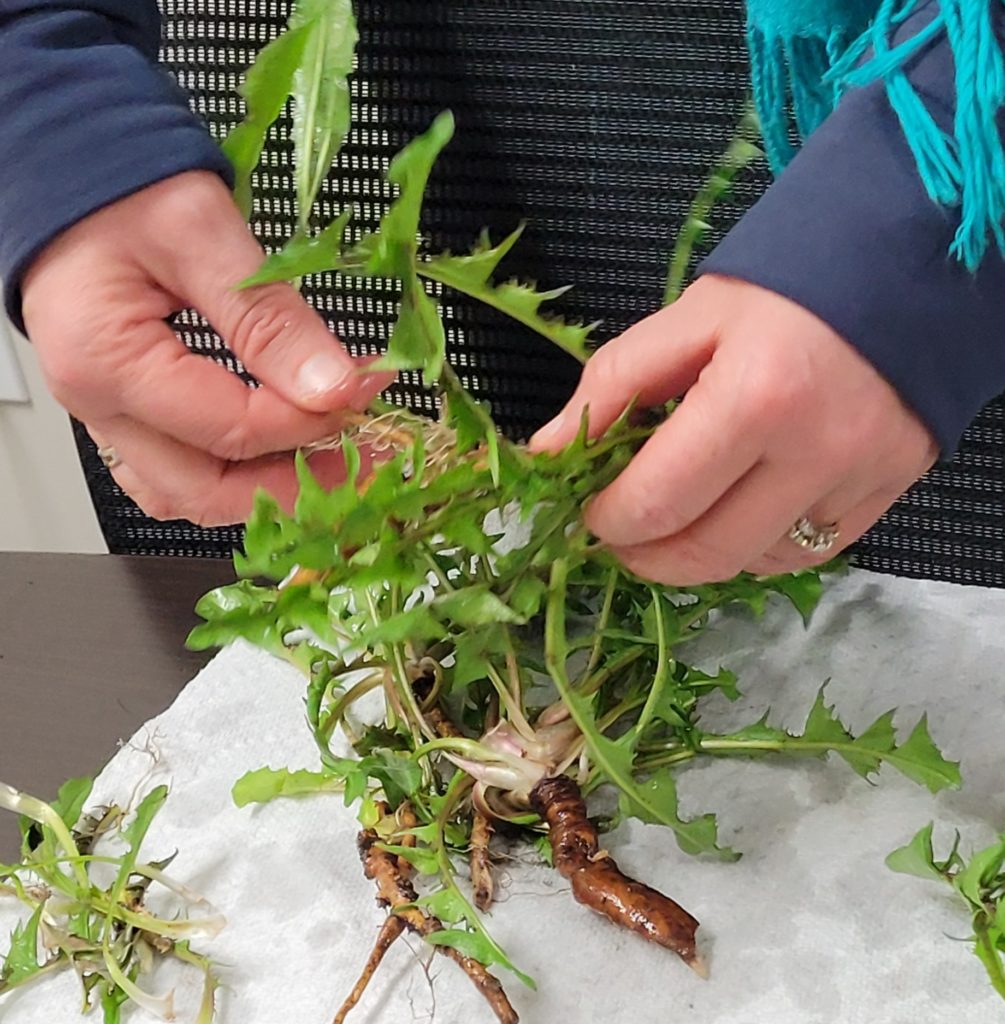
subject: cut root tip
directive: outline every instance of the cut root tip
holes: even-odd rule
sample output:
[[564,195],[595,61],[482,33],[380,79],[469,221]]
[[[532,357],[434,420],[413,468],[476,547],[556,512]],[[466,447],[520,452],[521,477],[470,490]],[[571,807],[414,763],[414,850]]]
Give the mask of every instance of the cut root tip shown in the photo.
[[687,965],[703,980],[708,980],[709,976],[709,967],[708,962],[701,956],[696,953],[693,958],[686,960]]

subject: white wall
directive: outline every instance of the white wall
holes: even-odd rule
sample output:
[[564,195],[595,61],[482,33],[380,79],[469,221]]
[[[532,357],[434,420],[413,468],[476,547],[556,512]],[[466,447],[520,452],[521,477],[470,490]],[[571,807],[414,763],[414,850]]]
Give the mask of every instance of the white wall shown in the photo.
[[12,329],[0,313],[0,551],[102,552],[107,551],[92,507],[74,445],[68,417],[46,391],[30,345]]

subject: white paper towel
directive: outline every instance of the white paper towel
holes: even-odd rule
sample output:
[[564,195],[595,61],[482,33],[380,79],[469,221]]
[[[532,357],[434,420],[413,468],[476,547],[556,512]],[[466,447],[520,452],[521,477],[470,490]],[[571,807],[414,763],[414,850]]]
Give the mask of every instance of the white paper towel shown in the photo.
[[[682,854],[666,830],[631,822],[605,840],[624,868],[677,898],[700,919],[712,979],[703,983],[668,953],[619,930],[574,903],[562,879],[546,868],[515,860],[503,869],[501,898],[488,926],[518,964],[538,980],[537,993],[503,978],[524,1023],[615,1021],[649,1024],[916,1024],[920,1021],[983,1024],[1005,1021],[1005,1004],[993,993],[968,945],[951,939],[969,934],[966,916],[939,886],[889,872],[883,858],[932,818],[983,844],[1005,825],[1005,789],[998,757],[1005,711],[1005,592],[853,573],[831,586],[808,631],[789,608],[778,604],[759,622],[737,611],[689,652],[704,667],[722,663],[738,671],[745,697],[739,704],[711,701],[706,724],[726,728],[746,723],[771,704],[777,724],[800,727],[820,685],[830,678],[828,696],[851,726],[861,728],[892,705],[901,709],[897,724],[909,727],[927,708],[933,735],[949,756],[963,760],[964,789],[934,797],[886,768],[872,787],[839,761],[716,762],[697,766],[681,775],[682,811],[719,813],[724,841],[745,852],[736,865],[697,860]],[[189,685],[170,709],[141,730],[100,775],[95,799],[126,800],[140,779],[170,782],[171,795],[144,848],[150,857],[181,851],[170,871],[209,897],[229,920],[225,931],[204,949],[225,966],[219,1024],[328,1024],[359,972],[382,918],[356,856],[354,816],[335,795],[238,811],[230,800],[230,786],[246,770],[264,765],[316,768],[315,752],[303,719],[301,678],[294,669],[243,644],[223,652]],[[352,1018],[362,1024],[466,1024],[493,1019],[461,972],[414,941],[394,947]],[[78,1019],[76,979],[64,976],[0,1001],[3,1024],[71,1024]],[[197,978],[179,988],[179,1021],[192,1020]],[[162,992],[178,980],[164,969],[147,984]],[[8,932],[15,914],[0,902],[0,935]],[[133,1010],[128,1024],[151,1024],[153,1017]],[[156,766],[142,749],[152,742],[160,754]]]

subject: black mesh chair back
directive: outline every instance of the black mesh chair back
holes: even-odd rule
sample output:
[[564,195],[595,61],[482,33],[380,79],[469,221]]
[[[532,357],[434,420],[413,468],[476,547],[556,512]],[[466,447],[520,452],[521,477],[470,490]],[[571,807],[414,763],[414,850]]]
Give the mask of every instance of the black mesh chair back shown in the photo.
[[[503,269],[548,285],[575,284],[558,311],[603,323],[599,337],[609,338],[658,306],[669,249],[691,198],[729,141],[748,90],[741,0],[357,0],[362,42],[354,84],[357,124],[327,184],[321,206],[326,219],[350,200],[358,204],[357,229],[373,227],[390,195],[380,176],[390,156],[445,108],[454,110],[459,127],[432,180],[424,228],[433,246],[461,251],[486,227],[498,238],[526,218],[526,235]],[[934,470],[855,547],[858,564],[884,572],[1005,586],[1005,411],[995,403],[974,423],[954,464]],[[576,367],[569,358],[488,309],[451,296],[445,305],[451,359],[470,389],[490,402],[496,419],[511,436],[524,437],[556,411],[575,385]],[[166,26],[162,57],[188,90],[217,138],[242,114],[236,86],[254,54],[285,22],[288,0],[162,0]],[[102,527],[112,552],[227,556],[240,541],[239,528],[209,529],[149,520],[115,487],[79,426],[78,443]],[[397,298],[385,285],[327,278],[313,282],[308,297],[354,353],[375,353],[385,343]],[[281,245],[293,227],[291,156],[287,125],[278,126],[256,183],[255,231],[266,246]],[[201,318],[186,312],[177,318],[178,333],[192,349],[244,372]],[[767,184],[763,170],[744,177],[721,209],[709,241],[713,243]],[[392,395],[416,410],[433,411],[429,396],[406,373]]]

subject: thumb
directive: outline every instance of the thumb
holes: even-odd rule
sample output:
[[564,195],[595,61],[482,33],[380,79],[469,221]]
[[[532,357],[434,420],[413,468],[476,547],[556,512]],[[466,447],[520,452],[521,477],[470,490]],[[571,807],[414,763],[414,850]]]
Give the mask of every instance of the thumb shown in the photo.
[[236,287],[260,266],[265,254],[251,234],[222,181],[197,203],[198,216],[189,222],[186,242],[168,254],[173,264],[173,290],[204,315],[243,364],[263,384],[302,409],[314,412],[330,412],[345,408],[362,408],[393,380],[393,374],[366,374],[366,361],[352,358],[296,289],[289,284],[277,283],[243,290]]
[[600,436],[635,401],[644,408],[658,405],[680,396],[689,389],[713,354],[717,339],[717,322],[710,310],[699,281],[676,303],[638,322],[621,335],[605,344],[587,363],[575,392],[561,412],[532,437],[529,447],[537,451],[556,451],[573,440],[578,432],[584,414],[588,409],[590,437]]

